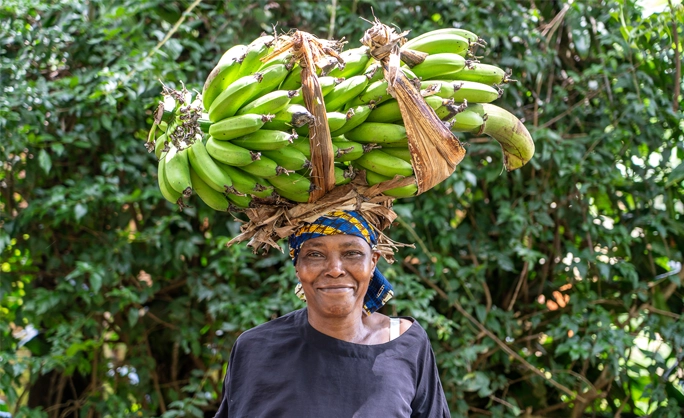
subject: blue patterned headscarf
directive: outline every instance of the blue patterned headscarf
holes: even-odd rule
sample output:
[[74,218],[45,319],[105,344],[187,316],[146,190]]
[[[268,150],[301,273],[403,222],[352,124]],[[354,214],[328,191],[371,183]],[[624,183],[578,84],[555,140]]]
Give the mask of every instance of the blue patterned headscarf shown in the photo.
[[[377,235],[372,226],[356,211],[333,211],[320,217],[312,223],[307,223],[289,237],[290,255],[295,265],[297,260],[302,244],[309,239],[325,236],[343,234],[357,236],[364,239],[374,250],[377,244]],[[364,299],[364,312],[369,315],[381,308],[387,301],[393,297],[393,288],[376,266]],[[301,299],[305,300],[301,283],[298,283],[295,292]]]

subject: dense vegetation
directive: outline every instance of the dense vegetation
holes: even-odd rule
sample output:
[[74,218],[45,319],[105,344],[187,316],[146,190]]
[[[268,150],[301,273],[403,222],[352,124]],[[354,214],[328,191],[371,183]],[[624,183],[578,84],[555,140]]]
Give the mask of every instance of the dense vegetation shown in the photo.
[[529,165],[512,173],[503,172],[499,148],[486,138],[468,137],[468,156],[449,180],[423,196],[396,203],[401,219],[389,232],[394,239],[417,244],[399,254],[399,263],[383,267],[398,291],[385,313],[415,316],[430,333],[453,416],[683,416],[684,342],[682,263],[684,255],[684,157],[681,68],[684,9],[676,0],[647,11],[630,0],[496,2],[470,1],[258,1],[120,0],[116,1],[42,0],[4,0],[0,6],[0,407],[18,417],[212,416],[220,399],[222,379],[232,344],[241,331],[302,306],[293,294],[294,272],[285,254],[254,255],[243,246],[225,247],[240,225],[231,214],[217,214],[197,200],[181,213],[162,199],[157,188],[155,159],[142,145],[163,83],[201,89],[204,79],[227,46],[250,41],[262,31],[302,29],[324,37],[344,37],[355,47],[374,13],[381,21],[416,33],[452,25],[466,27],[487,39],[486,60],[511,69],[517,82],[508,85],[499,103],[523,119],[536,140],[537,153]]

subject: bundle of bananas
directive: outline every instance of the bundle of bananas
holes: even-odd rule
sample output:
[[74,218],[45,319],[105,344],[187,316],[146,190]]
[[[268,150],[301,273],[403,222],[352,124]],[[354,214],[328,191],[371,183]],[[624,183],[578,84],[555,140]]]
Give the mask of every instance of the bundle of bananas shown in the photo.
[[[237,45],[226,51],[206,80],[201,97],[194,100],[186,90],[178,92],[165,88],[164,95],[174,99],[164,118],[158,111],[153,131],[157,126],[166,130],[153,141],[154,132],[150,132],[149,148],[154,149],[159,159],[159,186],[165,198],[182,206],[182,197],[187,197],[193,189],[208,206],[221,211],[248,207],[255,197],[260,202],[308,202],[312,190],[309,133],[309,126],[315,119],[304,105],[300,66],[295,64],[291,52],[274,53],[274,36],[262,36],[248,45]],[[388,83],[379,64],[370,55],[367,46],[340,52],[343,65],[334,60],[320,72],[319,78],[335,155],[335,185],[347,184],[362,169],[368,184],[373,185],[400,176],[413,176],[411,154],[399,104],[388,92]],[[534,153],[534,145],[528,131],[514,115],[491,103],[502,94],[501,85],[509,81],[509,75],[500,68],[473,60],[473,48],[484,43],[477,35],[462,29],[442,29],[423,34],[405,43],[401,51],[417,52],[425,60],[411,67],[405,65],[400,69],[419,89],[426,102],[452,131],[489,135],[501,144],[506,168],[512,170],[525,164]],[[386,195],[401,198],[415,195],[418,187],[410,185],[385,191]]]

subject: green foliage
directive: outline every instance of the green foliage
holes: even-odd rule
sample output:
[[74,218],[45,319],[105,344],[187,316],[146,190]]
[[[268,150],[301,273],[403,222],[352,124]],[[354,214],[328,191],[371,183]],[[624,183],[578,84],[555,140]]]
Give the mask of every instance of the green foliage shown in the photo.
[[[516,82],[507,86],[500,104],[524,119],[536,141],[537,153],[529,165],[513,173],[502,172],[501,151],[486,138],[466,137],[468,155],[451,178],[423,196],[396,203],[401,220],[391,230],[393,239],[417,244],[384,269],[398,292],[384,312],[414,316],[429,330],[453,415],[531,416],[681,416],[684,331],[681,274],[665,275],[683,261],[684,165],[682,98],[671,94],[682,80],[674,65],[682,57],[682,5],[649,15],[631,1],[552,2],[355,1],[338,3],[333,36],[356,46],[373,13],[384,22],[416,33],[456,24],[480,34],[488,43],[483,60],[511,69]],[[158,80],[177,88],[181,80],[197,91],[225,48],[254,39],[263,30],[299,28],[326,38],[330,34],[330,2],[204,2],[185,14],[192,2],[151,0],[106,2],[11,0],[0,4],[0,133],[0,272],[0,399],[16,417],[51,417],[78,410],[82,416],[214,416],[231,345],[242,331],[302,306],[293,294],[294,272],[285,254],[254,255],[243,246],[224,246],[240,227],[232,216],[215,213],[196,199],[181,214],[163,200],[157,188],[155,159],[142,147],[161,88]],[[161,41],[181,17],[185,20],[165,43]]]

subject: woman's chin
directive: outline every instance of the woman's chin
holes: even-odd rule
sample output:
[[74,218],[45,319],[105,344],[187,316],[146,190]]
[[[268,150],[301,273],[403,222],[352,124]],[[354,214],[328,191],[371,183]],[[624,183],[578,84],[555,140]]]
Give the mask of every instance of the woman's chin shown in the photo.
[[321,301],[325,303],[318,303],[318,310],[326,316],[339,317],[347,316],[353,313],[355,307],[353,300],[349,300],[345,301],[337,301],[333,302],[329,301]]

